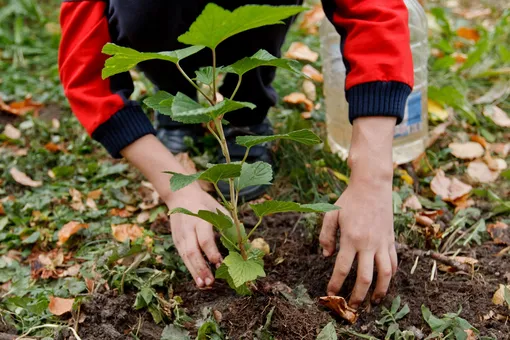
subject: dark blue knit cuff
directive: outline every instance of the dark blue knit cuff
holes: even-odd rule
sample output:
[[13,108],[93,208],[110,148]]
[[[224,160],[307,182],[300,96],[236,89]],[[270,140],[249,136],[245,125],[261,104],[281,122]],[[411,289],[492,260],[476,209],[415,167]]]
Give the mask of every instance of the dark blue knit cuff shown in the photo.
[[142,109],[138,104],[131,102],[130,104],[117,112],[108,120],[97,128],[92,134],[92,138],[101,143],[114,158],[122,158],[120,151],[138,139],[148,134],[155,134],[155,130],[152,124]]
[[349,104],[349,119],[352,125],[354,119],[361,117],[376,116],[384,116],[397,117],[397,126],[403,120],[406,102],[407,98],[411,92],[411,87],[405,83],[393,81],[387,82],[380,81],[376,82],[363,83],[355,86],[346,91],[346,98]]

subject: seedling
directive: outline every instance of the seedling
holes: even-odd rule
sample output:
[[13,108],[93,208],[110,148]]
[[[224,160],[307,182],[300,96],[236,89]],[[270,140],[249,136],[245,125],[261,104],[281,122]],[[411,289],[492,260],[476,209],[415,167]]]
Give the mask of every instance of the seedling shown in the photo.
[[409,331],[401,331],[399,326],[398,321],[406,316],[410,311],[408,304],[405,304],[401,309],[401,299],[398,295],[392,302],[390,310],[389,311],[386,307],[382,307],[382,313],[383,317],[375,323],[388,330],[385,336],[385,339],[404,340],[410,340],[414,339],[414,334]]
[[475,328],[466,320],[459,316],[462,310],[461,307],[457,313],[445,313],[441,319],[434,316],[426,306],[422,305],[422,313],[423,317],[432,330],[434,332],[425,339],[436,339],[434,338],[446,339],[467,340],[467,335],[466,331],[470,330],[477,334],[480,332]]
[[[299,204],[294,202],[270,201],[250,205],[259,220],[251,231],[247,234],[238,216],[239,192],[244,188],[255,185],[267,185],[271,183],[273,176],[271,165],[264,162],[246,163],[250,149],[256,145],[280,139],[292,140],[307,145],[313,145],[321,142],[320,138],[309,130],[301,130],[283,134],[268,136],[238,136],[235,142],[246,149],[244,158],[240,163],[231,160],[223,128],[225,114],[244,108],[254,109],[254,104],[234,100],[245,73],[261,66],[273,66],[299,73],[299,63],[273,56],[265,50],[260,50],[252,56],[248,56],[231,65],[218,67],[216,60],[216,47],[226,39],[247,30],[267,25],[280,24],[285,19],[299,13],[306,8],[299,6],[269,6],[249,5],[240,7],[232,12],[210,3],[185,33],[178,38],[180,42],[191,46],[177,51],[153,53],[142,53],[132,49],[111,44],[104,45],[103,53],[114,56],[106,61],[102,74],[104,78],[130,70],[140,62],[155,59],[165,60],[174,63],[180,72],[206,100],[205,107],[182,93],[174,95],[161,91],[144,101],[147,106],[169,116],[176,121],[187,124],[204,123],[219,144],[226,160],[226,164],[210,164],[206,170],[192,175],[173,173],[170,180],[171,190],[177,191],[198,180],[206,181],[212,183],[229,215],[219,210],[215,212],[202,210],[197,212],[192,212],[182,208],[173,209],[170,214],[180,213],[200,218],[212,224],[221,235],[221,242],[230,252],[216,272],[216,278],[225,279],[234,290],[243,295],[251,293],[248,283],[265,276],[263,258],[263,253],[250,245],[249,240],[262,221],[264,216],[276,213],[293,211],[307,213],[315,212],[320,213],[339,209],[334,205],[322,203],[314,204]],[[206,48],[211,50],[212,65],[195,71],[196,77],[192,79],[180,65],[180,61]],[[237,86],[229,98],[218,101],[216,80],[219,73],[224,74],[230,73],[238,76]],[[222,194],[218,187],[218,181],[228,181],[230,192],[228,199]],[[212,94],[205,93],[200,85],[206,85],[212,89]]]

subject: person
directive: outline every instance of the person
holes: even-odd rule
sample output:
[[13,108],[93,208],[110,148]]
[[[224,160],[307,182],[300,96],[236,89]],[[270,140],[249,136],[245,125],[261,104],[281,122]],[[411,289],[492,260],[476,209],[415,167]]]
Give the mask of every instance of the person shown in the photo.
[[[373,280],[374,266],[377,270],[377,283],[371,299],[377,303],[386,294],[392,276],[397,268],[397,257],[394,242],[392,206],[392,141],[394,128],[403,118],[405,103],[413,85],[412,59],[409,42],[408,13],[403,0],[386,0],[383,5],[379,0],[323,0],[323,9],[342,37],[341,47],[348,72],[345,86],[353,132],[348,162],[352,170],[350,184],[337,202],[342,209],[325,215],[320,237],[324,256],[332,256],[336,252],[337,234],[340,229],[339,251],[327,291],[329,295],[337,294],[357,257],[357,278],[349,303],[355,309],[362,303]],[[174,1],[164,0],[62,0],[60,20],[62,33],[58,62],[61,80],[72,110],[91,137],[102,144],[113,157],[126,159],[143,173],[154,186],[170,210],[179,206],[192,211],[222,208],[216,200],[197,185],[191,185],[177,192],[171,192],[166,171],[185,172],[172,153],[187,151],[184,136],[196,137],[204,133],[201,126],[184,126],[158,114],[155,128],[139,104],[129,99],[134,87],[128,72],[103,80],[100,74],[107,56],[100,52],[108,41],[148,53],[185,48],[176,38],[187,30],[209,1],[201,0]],[[170,217],[171,232],[177,249],[199,288],[213,285],[214,277],[203,255],[214,265],[219,266],[222,260],[216,244],[212,227],[204,221],[182,214],[175,214]],[[252,111],[237,111],[227,117],[232,127],[226,134],[234,161],[238,156],[232,141],[237,133],[268,134],[272,130],[266,118],[267,112],[276,102],[278,97],[271,84],[275,76],[274,67],[262,67],[246,74],[235,99],[254,103],[257,107]],[[218,65],[228,65],[263,48],[278,57],[291,21],[287,20],[285,25],[275,25],[254,29],[228,39],[218,47]],[[175,94],[180,91],[191,97],[197,96],[195,90],[178,72],[175,65],[162,61],[148,61],[140,64],[139,68],[157,88]],[[301,0],[236,0],[216,0],[215,3],[229,10],[246,4],[297,5]],[[204,51],[182,61],[182,66],[187,74],[210,63],[210,54]],[[220,92],[228,97],[234,89],[236,79],[227,74]],[[250,161],[267,160],[269,150],[263,146],[250,153]],[[256,187],[242,194],[245,199],[259,196],[264,189]]]

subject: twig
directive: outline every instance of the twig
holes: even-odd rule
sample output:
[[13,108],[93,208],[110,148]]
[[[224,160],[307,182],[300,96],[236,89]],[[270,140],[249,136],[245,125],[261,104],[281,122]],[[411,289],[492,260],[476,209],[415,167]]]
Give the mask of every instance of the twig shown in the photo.
[[397,243],[396,246],[398,252],[403,252],[410,253],[415,256],[429,257],[437,261],[452,267],[458,271],[462,271],[467,273],[472,272],[473,268],[471,265],[460,262],[445,255],[429,250],[428,251],[417,249],[412,249],[407,246],[408,245]]
[[[37,329],[46,328],[68,328],[73,333],[74,337],[78,340],[82,340],[76,332],[72,327],[56,325],[52,324],[43,324],[45,325],[36,326],[31,328],[26,332],[18,337],[17,336],[14,340],[22,340],[33,331]],[[10,339],[7,340],[13,340],[12,338]]]

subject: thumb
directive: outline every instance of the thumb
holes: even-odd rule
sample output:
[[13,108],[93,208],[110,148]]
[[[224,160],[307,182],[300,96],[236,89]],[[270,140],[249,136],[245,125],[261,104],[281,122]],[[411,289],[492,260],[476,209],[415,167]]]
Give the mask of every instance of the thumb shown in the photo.
[[331,256],[335,252],[337,235],[339,211],[335,210],[325,214],[321,231],[319,238],[319,242],[323,248],[323,255],[327,257]]

